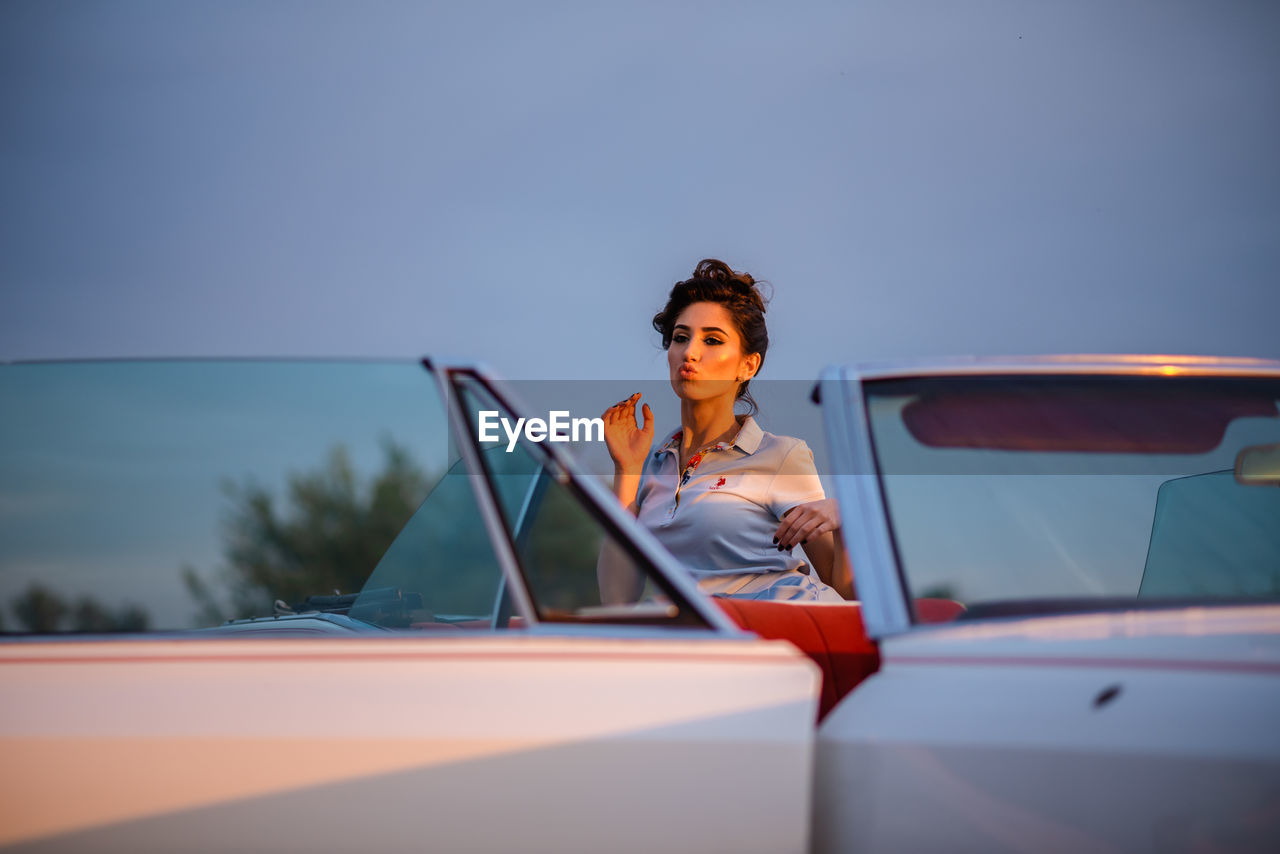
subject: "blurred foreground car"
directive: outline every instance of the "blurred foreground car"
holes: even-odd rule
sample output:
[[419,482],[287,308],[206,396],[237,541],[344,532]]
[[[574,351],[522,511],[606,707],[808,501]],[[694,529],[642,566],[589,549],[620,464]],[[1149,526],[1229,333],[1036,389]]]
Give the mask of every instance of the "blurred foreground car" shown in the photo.
[[[1280,364],[1120,357],[827,370],[817,387],[860,603],[820,605],[709,599],[556,443],[478,441],[479,412],[525,415],[506,390],[473,367],[441,364],[180,362],[9,365],[0,370],[0,618],[8,639],[0,649],[0,844],[12,850],[871,851],[936,850],[1211,851],[1275,850],[1280,830]],[[640,603],[602,606],[595,579],[601,550],[633,563],[649,582]]]

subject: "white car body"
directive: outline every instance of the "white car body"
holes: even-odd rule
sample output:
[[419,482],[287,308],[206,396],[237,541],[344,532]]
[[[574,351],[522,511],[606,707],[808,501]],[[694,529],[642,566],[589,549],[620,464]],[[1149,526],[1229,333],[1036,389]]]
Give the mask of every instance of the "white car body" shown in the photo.
[[1150,851],[1261,850],[1275,840],[1275,807],[1280,785],[1280,738],[1275,734],[1280,703],[1280,606],[1039,617],[992,626],[941,627],[881,641],[882,668],[833,711],[818,731],[815,848],[824,851]]
[[[498,634],[479,638],[271,639],[25,643],[7,646],[0,664],[5,695],[0,753],[4,758],[0,843],[18,850],[225,851],[394,851],[417,850],[650,851],[675,844],[694,850],[802,851],[806,847],[816,668],[785,643],[711,639],[519,637]],[[773,807],[765,817],[753,806],[762,788],[772,790]]]

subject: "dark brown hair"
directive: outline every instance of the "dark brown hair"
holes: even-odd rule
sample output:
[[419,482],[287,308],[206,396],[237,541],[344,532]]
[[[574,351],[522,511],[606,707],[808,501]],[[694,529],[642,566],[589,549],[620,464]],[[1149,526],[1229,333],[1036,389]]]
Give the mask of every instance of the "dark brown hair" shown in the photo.
[[[671,343],[675,324],[680,315],[689,305],[699,302],[719,303],[728,311],[741,338],[744,355],[759,354],[762,368],[768,345],[768,335],[764,317],[766,303],[758,289],[756,280],[747,272],[736,272],[722,261],[715,259],[704,259],[697,264],[691,277],[674,285],[665,306],[653,317],[652,326],[662,335],[662,348],[667,350]],[[749,414],[755,415],[758,408],[748,389],[749,378],[739,385],[736,398],[746,402]]]

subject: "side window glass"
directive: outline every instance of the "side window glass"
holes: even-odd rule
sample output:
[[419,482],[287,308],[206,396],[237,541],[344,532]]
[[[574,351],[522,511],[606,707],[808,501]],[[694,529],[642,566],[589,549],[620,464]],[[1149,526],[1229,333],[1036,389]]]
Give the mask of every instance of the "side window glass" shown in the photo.
[[1157,493],[1149,547],[1138,593],[1139,598],[1182,597],[1276,599],[1280,594],[1280,491],[1273,483],[1259,486],[1241,484],[1229,470],[1172,479],[1161,484]]
[[431,629],[508,627],[508,620],[497,626],[495,615],[501,607],[502,573],[474,495],[472,479],[462,461],[457,461],[438,482],[392,543],[350,607],[350,617],[388,628]]
[[[504,439],[493,443],[479,443],[478,413],[489,412],[513,425],[518,420],[477,381],[463,377],[458,384],[460,399],[474,433],[469,438],[477,445],[539,619],[551,622],[614,622],[704,625],[703,621],[627,544],[616,538],[590,510],[586,498],[575,491],[566,475],[540,448],[522,438],[513,444]],[[628,596],[602,595],[602,581],[609,586],[609,579],[621,579],[611,590],[626,587]]]

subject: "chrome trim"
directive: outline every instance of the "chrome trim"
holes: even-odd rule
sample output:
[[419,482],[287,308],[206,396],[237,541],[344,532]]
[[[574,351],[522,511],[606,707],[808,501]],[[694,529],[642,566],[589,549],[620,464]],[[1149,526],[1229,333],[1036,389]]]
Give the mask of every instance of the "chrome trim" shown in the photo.
[[[545,472],[540,472],[533,479],[520,507],[513,529],[515,533],[513,540],[513,545],[524,535],[526,522],[532,505],[545,491],[546,485],[546,479]],[[495,599],[491,621],[491,628],[495,630],[499,629],[498,622],[503,610],[502,605],[506,598],[506,584],[505,575],[495,595]],[[517,547],[516,554],[520,553]]]
[[516,612],[532,626],[537,624],[538,619],[512,544],[477,449],[468,439],[471,424],[460,410],[452,380],[453,371],[448,367],[423,359],[422,364],[438,382],[452,431],[456,434],[459,454],[465,463],[474,494],[492,547],[502,570],[507,590],[511,593]]
[[840,368],[827,368],[819,381],[836,497],[840,507],[845,546],[853,569],[857,594],[862,604],[862,616],[868,636],[878,638],[907,631],[911,626],[911,617],[881,491],[860,384],[856,394],[850,391],[854,384]]
[[924,360],[905,359],[881,362],[850,363],[843,366],[849,377],[863,381],[888,379],[1015,374],[1169,376],[1280,377],[1280,361],[1266,359],[1147,354],[1084,354],[1080,355],[1051,355],[984,357],[960,357]]

